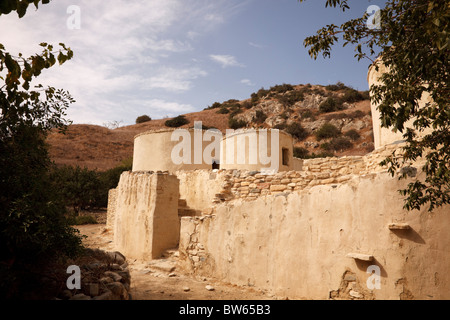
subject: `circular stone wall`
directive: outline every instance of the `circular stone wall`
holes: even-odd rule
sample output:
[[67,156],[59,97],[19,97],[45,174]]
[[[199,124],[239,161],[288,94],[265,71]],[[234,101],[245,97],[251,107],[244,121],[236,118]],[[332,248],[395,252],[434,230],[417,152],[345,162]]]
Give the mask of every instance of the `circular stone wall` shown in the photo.
[[221,143],[220,169],[227,169],[250,170],[260,171],[262,169],[280,171],[294,170],[298,169],[297,162],[293,157],[293,140],[292,136],[282,131],[274,129],[268,130],[247,129],[237,131],[224,137]]
[[[151,131],[142,133],[136,136],[134,140],[133,167],[133,171],[169,171],[171,174],[178,170],[212,169],[212,161],[205,161],[203,154],[204,150],[214,141],[214,138],[208,141],[202,141],[208,133],[211,137],[211,131],[206,131],[198,129],[169,129],[165,130]],[[213,155],[213,159],[219,160],[219,154],[216,158],[214,152],[209,152]],[[217,140],[217,145],[220,146],[221,133]]]

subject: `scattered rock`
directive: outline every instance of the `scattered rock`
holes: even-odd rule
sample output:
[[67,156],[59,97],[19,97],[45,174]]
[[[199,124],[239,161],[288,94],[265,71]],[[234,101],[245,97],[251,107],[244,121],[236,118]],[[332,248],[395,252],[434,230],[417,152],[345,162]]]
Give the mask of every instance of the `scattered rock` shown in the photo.
[[357,299],[363,298],[363,294],[362,296],[359,292],[352,290],[350,290],[349,295],[355,298],[359,298]]
[[103,273],[105,274],[104,275],[109,277],[113,279],[115,282],[119,282],[123,279],[122,278],[118,273],[111,271],[107,271]]
[[183,291],[187,292],[191,290],[190,289],[189,287],[183,287]]
[[100,283],[105,284],[110,283],[115,281],[110,277],[108,276],[104,276],[106,277],[102,277],[99,281]]
[[90,300],[92,299],[88,296],[82,293],[78,294],[77,294],[70,298],[69,300]]
[[130,283],[131,279],[130,272],[128,270],[124,270],[122,271],[118,271],[117,274],[123,278],[119,281],[125,283]]
[[108,290],[106,291],[105,291],[102,295],[94,297],[93,300],[112,300],[113,296],[112,292]]
[[115,252],[106,252],[106,253],[113,261],[113,263],[118,263],[116,264],[121,265],[125,263],[126,259],[124,255],[117,251],[113,251]]
[[99,284],[97,283],[90,283],[89,286],[89,293],[91,297],[94,297],[99,295]]
[[66,289],[67,290],[64,290],[61,294],[61,298],[65,299],[69,299],[72,298],[72,293],[71,291]]
[[173,272],[175,269],[174,263],[170,261],[163,259],[165,260],[154,260],[147,266],[153,269],[157,269],[157,270],[169,273]]
[[356,281],[356,276],[354,274],[348,273],[347,273],[344,278],[345,281],[350,281],[348,282]]
[[126,290],[125,289],[122,283],[118,282],[114,282],[106,285],[106,286],[113,294],[114,295],[119,297],[123,295]]
[[177,275],[176,274],[172,272],[173,273],[171,273],[167,276],[172,277],[176,277]]
[[213,286],[209,285],[208,285],[204,288],[209,291],[214,291],[215,289]]

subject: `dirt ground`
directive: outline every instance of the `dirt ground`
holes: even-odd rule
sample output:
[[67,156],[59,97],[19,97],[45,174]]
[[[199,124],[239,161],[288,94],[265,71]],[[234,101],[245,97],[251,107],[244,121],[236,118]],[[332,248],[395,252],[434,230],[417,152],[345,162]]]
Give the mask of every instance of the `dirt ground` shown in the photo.
[[[212,279],[202,278],[194,278],[190,275],[184,274],[176,268],[178,251],[174,250],[170,250],[167,255],[163,258],[145,262],[133,260],[127,260],[131,276],[131,294],[133,300],[274,300],[285,299],[282,297],[277,297],[267,292],[249,287],[243,287],[220,282]],[[94,224],[90,225],[82,225],[77,227],[81,234],[87,236],[84,240],[85,246],[110,251],[114,250],[112,233],[106,230],[105,224]],[[213,290],[206,289],[206,286],[212,286]]]

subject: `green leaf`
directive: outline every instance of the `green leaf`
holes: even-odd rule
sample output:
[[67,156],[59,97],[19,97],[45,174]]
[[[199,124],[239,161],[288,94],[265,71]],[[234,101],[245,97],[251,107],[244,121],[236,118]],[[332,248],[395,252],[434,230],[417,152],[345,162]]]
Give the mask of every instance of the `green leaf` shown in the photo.
[[25,15],[27,10],[28,4],[26,1],[19,1],[17,5],[17,11],[19,18],[21,18]]

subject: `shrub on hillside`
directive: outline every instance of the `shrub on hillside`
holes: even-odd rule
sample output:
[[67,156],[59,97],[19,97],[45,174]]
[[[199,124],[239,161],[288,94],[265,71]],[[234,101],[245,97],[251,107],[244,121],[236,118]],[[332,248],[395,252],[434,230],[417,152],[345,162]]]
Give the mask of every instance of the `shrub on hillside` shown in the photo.
[[300,147],[294,147],[293,152],[293,156],[297,158],[304,159],[305,159],[309,156],[309,152],[306,148]]
[[325,113],[331,112],[344,109],[343,108],[342,105],[342,103],[334,98],[330,97],[328,97],[325,101],[320,104],[319,109],[320,112]]
[[231,110],[230,117],[234,117],[234,116],[243,112],[242,108],[241,110],[239,103],[238,105],[235,105],[231,107]]
[[253,107],[252,103],[249,101],[245,101],[242,103],[242,107],[246,109],[249,109]]
[[269,90],[270,92],[279,93],[284,93],[288,91],[294,90],[294,87],[292,85],[288,84],[281,84],[283,85],[278,85],[272,86]]
[[316,119],[314,113],[309,109],[304,109],[306,110],[302,110],[300,113],[302,119],[311,119],[311,121],[314,121]]
[[264,122],[267,118],[267,116],[263,111],[259,110],[257,110],[255,114],[255,115],[252,120],[257,123],[260,124],[264,123]]
[[363,94],[356,90],[351,88],[346,88],[348,89],[345,89],[343,97],[341,99],[342,102],[352,103],[360,101],[365,100],[365,98]]
[[326,151],[317,153],[317,154],[313,152],[313,153],[310,154],[308,150],[306,148],[300,147],[294,147],[294,157],[302,159],[324,158],[329,157],[333,157],[334,155],[333,153]]
[[361,118],[365,116],[365,113],[364,112],[360,110],[355,110],[357,111],[351,112],[352,113],[348,114],[348,117],[352,119],[357,118]]
[[325,152],[314,153],[314,152],[307,157],[308,159],[317,158],[321,158],[334,157],[334,154],[330,152],[324,151]]
[[353,147],[353,145],[350,140],[346,137],[338,137],[332,139],[328,142],[325,143],[321,145],[321,148],[328,151],[342,151]]
[[228,124],[231,129],[236,129],[234,130],[245,127],[247,124],[248,123],[244,120],[238,120],[235,118],[230,116]]
[[345,89],[346,89],[350,88],[348,87],[343,83],[339,81],[335,84],[325,86],[326,89],[330,91],[337,91]]
[[214,109],[222,107],[222,104],[218,102],[214,102],[210,107],[207,108],[210,109]]
[[329,123],[325,123],[324,125],[315,131],[314,135],[316,136],[317,140],[321,140],[325,139],[338,137],[341,133],[339,129],[335,126],[334,125]]
[[346,113],[335,113],[333,114],[329,114],[324,117],[325,120],[328,121],[335,119],[343,119],[351,117]]
[[304,95],[309,94],[311,94],[312,90],[312,86],[309,84],[310,85],[306,85],[300,88],[298,91]]
[[300,141],[305,139],[309,135],[306,129],[302,127],[300,123],[296,122],[294,122],[292,123],[286,127],[285,131],[290,134],[294,137]]
[[215,112],[218,114],[227,114],[231,111],[229,109],[224,106],[223,106],[217,111]]
[[170,119],[165,121],[165,126],[170,127],[179,127],[181,126],[189,123],[189,120],[186,119],[184,115],[180,115],[172,119]]
[[275,129],[282,130],[285,130],[287,126],[285,122],[277,124],[276,125],[272,127]]
[[295,90],[288,92],[283,95],[278,95],[277,98],[279,102],[283,104],[283,106],[288,107],[292,106],[293,105],[297,102],[305,100],[304,99],[304,95],[302,92]]
[[258,103],[260,99],[264,98],[266,96],[270,93],[270,90],[269,90],[262,88],[256,92],[251,94],[251,103],[254,105]]
[[136,124],[147,122],[153,120],[147,115],[144,115],[137,117],[135,123],[136,121]]
[[349,138],[354,141],[356,141],[360,138],[360,134],[354,129],[352,129],[344,133],[344,137],[345,136]]
[[231,105],[233,104],[237,104],[235,103],[239,104],[239,100],[235,99],[230,99],[222,103],[225,104]]
[[285,119],[283,120],[287,120],[289,117],[289,116],[288,112],[284,111],[284,112],[280,114],[280,118]]

